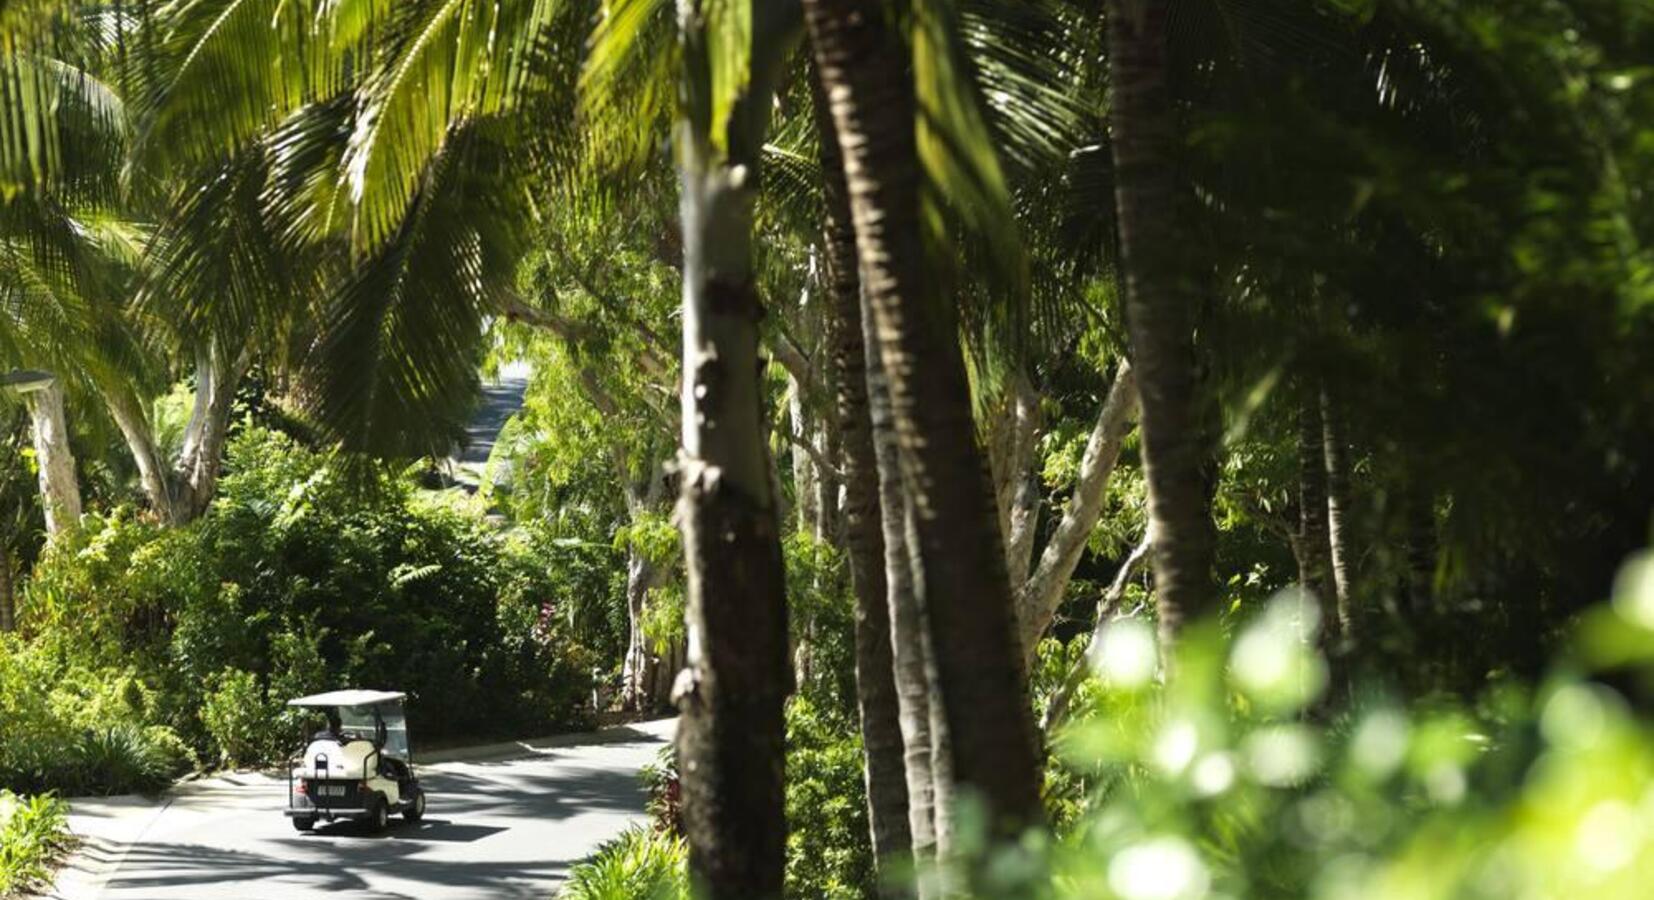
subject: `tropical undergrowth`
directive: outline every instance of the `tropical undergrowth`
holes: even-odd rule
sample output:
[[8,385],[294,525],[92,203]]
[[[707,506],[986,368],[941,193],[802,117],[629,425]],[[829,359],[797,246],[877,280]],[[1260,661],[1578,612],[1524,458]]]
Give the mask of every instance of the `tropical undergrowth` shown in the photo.
[[0,897],[18,896],[42,887],[49,882],[53,863],[69,849],[71,838],[67,825],[67,804],[56,796],[46,795],[24,798],[5,790],[0,790]]
[[290,750],[302,727],[282,705],[291,696],[348,686],[406,690],[417,740],[476,739],[581,726],[589,720],[592,674],[618,638],[611,618],[584,612],[609,596],[612,549],[524,531],[500,532],[463,505],[419,492],[402,472],[309,449],[280,432],[244,428],[230,445],[219,495],[206,516],[186,528],[162,528],[123,510],[86,516],[79,533],[54,545],[33,572],[22,596],[22,636],[8,636],[0,661],[0,785],[33,792],[108,793],[154,789],[189,767],[265,763]]

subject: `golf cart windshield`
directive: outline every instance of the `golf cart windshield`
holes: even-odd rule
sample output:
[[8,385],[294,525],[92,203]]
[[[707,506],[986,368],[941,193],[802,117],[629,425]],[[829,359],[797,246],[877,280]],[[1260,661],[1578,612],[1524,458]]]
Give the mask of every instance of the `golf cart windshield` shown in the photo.
[[378,737],[377,726],[373,706],[341,706],[339,712],[342,735],[351,739],[360,739],[376,742]]
[[385,727],[385,744],[384,751],[389,755],[406,760],[410,759],[410,751],[405,713],[401,701],[391,704],[380,705],[379,711]]

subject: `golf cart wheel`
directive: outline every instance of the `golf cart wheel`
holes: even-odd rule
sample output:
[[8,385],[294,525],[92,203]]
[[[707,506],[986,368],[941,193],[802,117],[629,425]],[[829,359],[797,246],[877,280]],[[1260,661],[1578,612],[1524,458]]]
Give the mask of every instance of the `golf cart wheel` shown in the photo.
[[300,832],[307,832],[312,831],[315,825],[315,818],[295,817],[291,819],[294,829]]
[[385,830],[388,825],[388,804],[382,796],[374,801],[370,814],[369,823],[372,830],[376,832]]
[[413,800],[403,812],[403,816],[406,821],[413,823],[419,822],[424,817],[426,801],[423,791],[417,791],[414,796]]

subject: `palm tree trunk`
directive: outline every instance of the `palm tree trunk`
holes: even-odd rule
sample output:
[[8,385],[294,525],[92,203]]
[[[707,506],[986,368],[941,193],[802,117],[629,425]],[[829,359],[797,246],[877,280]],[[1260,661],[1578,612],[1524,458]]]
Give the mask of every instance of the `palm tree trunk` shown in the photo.
[[[1324,432],[1318,391],[1310,393],[1300,404],[1298,420],[1299,436],[1299,510],[1298,536],[1300,583],[1315,596],[1324,608],[1335,601],[1332,583],[1331,549],[1328,534],[1327,476],[1323,443]],[[1329,615],[1324,635],[1329,642],[1336,643],[1338,620]]]
[[33,443],[38,466],[39,487],[45,515],[46,532],[49,538],[55,538],[75,528],[82,513],[82,502],[74,457],[70,446],[62,385],[55,380],[26,396],[31,419]]
[[1350,478],[1348,438],[1345,431],[1342,408],[1337,404],[1330,391],[1323,389],[1320,399],[1322,409],[1324,454],[1327,484],[1327,524],[1333,587],[1336,595],[1337,613],[1340,630],[1346,642],[1354,641],[1356,637],[1349,570],[1350,552],[1348,545],[1347,515],[1350,508]]
[[888,379],[903,480],[913,510],[916,587],[929,624],[956,780],[979,794],[995,830],[1017,830],[1042,819],[1033,726],[1026,698],[998,517],[973,422],[966,375],[950,310],[926,292],[919,224],[919,174],[915,140],[916,105],[903,40],[887,21],[884,5],[876,0],[805,0],[805,17],[843,151],[864,287],[874,315],[882,363]]
[[[832,294],[831,345],[837,419],[836,436],[842,452],[845,497],[843,523],[855,608],[855,648],[858,704],[865,759],[865,774],[872,845],[879,870],[903,869],[912,851],[912,830],[908,819],[909,795],[895,673],[882,526],[880,486],[869,407],[866,350],[854,234],[838,142],[817,73],[812,71],[813,97],[819,131],[826,225],[823,235]],[[896,879],[880,879],[889,886]]]
[[[786,600],[778,503],[767,446],[758,332],[762,309],[753,278],[752,233],[759,153],[775,76],[784,52],[782,11],[757,2],[752,6],[750,82],[725,124],[712,122],[711,72],[705,11],[696,0],[679,0],[682,96],[676,139],[684,249],[682,326],[683,354],[679,519],[687,574],[687,664],[672,692],[682,713],[676,737],[691,877],[710,900],[770,900],[782,895],[786,834],[783,800],[784,701],[791,688]],[[713,128],[726,128],[723,142],[713,141]]]
[[1112,93],[1111,127],[1116,178],[1116,200],[1129,336],[1141,394],[1141,427],[1150,524],[1155,539],[1151,550],[1163,651],[1171,646],[1185,619],[1215,610],[1216,594],[1212,575],[1214,536],[1203,468],[1207,439],[1197,404],[1197,372],[1193,341],[1194,297],[1188,283],[1191,274],[1177,253],[1187,240],[1176,226],[1180,199],[1173,157],[1176,146],[1175,117],[1167,82],[1167,0],[1107,0],[1108,38]]
[[[913,566],[909,551],[909,524],[911,517],[900,470],[899,455],[886,377],[880,359],[875,327],[864,296],[861,307],[868,399],[878,485],[888,613],[890,622],[893,677],[903,749],[903,770],[908,802],[908,820],[914,865],[922,872],[932,865],[938,856],[939,822],[947,815],[938,805],[939,790],[937,739],[932,735],[940,717],[940,700],[933,667],[925,618],[913,585]],[[925,896],[924,879],[920,879],[921,896]]]

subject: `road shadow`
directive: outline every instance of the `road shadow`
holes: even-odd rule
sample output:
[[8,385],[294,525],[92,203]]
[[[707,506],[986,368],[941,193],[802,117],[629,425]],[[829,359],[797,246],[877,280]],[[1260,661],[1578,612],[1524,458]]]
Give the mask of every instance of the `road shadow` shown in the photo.
[[393,819],[384,831],[375,831],[367,824],[348,820],[327,824],[318,824],[309,839],[329,838],[454,843],[470,843],[506,831],[506,827],[456,823],[448,820],[426,819],[414,824]]

